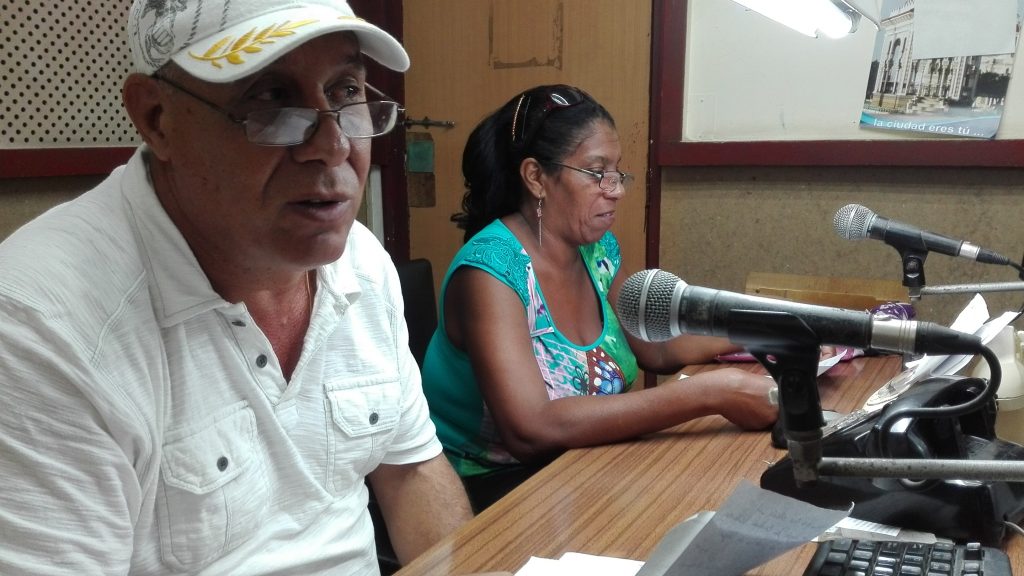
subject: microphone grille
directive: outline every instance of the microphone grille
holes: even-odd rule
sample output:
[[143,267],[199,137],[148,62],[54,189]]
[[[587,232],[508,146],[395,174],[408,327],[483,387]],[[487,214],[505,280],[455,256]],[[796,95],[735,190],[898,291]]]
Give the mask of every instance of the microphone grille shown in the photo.
[[683,282],[676,275],[661,270],[653,269],[635,273],[626,280],[621,288],[617,304],[619,319],[625,329],[631,334],[645,341],[656,342],[668,340],[674,337],[671,327],[671,308],[674,290]]
[[616,306],[619,322],[631,335],[642,338],[640,331],[640,317],[641,295],[645,288],[649,276],[654,271],[646,270],[635,273],[625,280],[620,290]]
[[834,216],[834,226],[837,234],[841,237],[847,240],[860,240],[868,237],[870,223],[875,215],[871,210],[863,206],[856,204],[849,204],[839,209]]

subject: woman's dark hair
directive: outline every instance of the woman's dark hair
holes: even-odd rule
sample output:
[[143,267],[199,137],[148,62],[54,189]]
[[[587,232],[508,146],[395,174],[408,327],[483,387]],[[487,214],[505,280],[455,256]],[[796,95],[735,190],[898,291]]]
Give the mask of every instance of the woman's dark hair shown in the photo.
[[[452,216],[452,222],[465,231],[464,242],[468,240],[492,221],[518,210],[524,188],[518,168],[524,158],[536,158],[547,171],[549,162],[561,160],[575,150],[595,121],[604,121],[614,127],[614,122],[608,111],[584,91],[565,85],[546,85],[533,88],[516,96],[477,125],[469,136],[463,153],[462,168],[466,189],[462,203],[462,211]],[[560,168],[551,165],[552,172]]]

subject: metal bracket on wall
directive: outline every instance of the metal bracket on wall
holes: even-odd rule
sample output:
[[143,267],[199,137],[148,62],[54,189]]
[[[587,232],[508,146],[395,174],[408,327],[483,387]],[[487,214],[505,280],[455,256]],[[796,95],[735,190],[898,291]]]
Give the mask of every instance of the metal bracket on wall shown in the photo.
[[451,128],[455,126],[455,122],[453,121],[432,120],[426,116],[419,120],[411,119],[404,119],[403,124],[407,129],[413,126],[420,126],[428,128],[433,127]]

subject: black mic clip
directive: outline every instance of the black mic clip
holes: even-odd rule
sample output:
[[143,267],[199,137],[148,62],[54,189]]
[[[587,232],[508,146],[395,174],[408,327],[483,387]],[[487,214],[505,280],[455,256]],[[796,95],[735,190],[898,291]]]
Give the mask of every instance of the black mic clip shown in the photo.
[[793,465],[794,478],[798,486],[818,480],[819,475],[818,467],[822,457],[822,430],[825,425],[817,384],[821,339],[801,318],[787,312],[746,310],[733,309],[729,314],[729,340],[747,349],[771,375],[778,386],[779,418]]
[[925,250],[895,247],[900,254],[902,262],[902,272],[903,276],[902,285],[908,288],[908,295],[912,301],[920,299],[921,293],[921,288],[926,285],[925,278],[924,262],[929,252]]

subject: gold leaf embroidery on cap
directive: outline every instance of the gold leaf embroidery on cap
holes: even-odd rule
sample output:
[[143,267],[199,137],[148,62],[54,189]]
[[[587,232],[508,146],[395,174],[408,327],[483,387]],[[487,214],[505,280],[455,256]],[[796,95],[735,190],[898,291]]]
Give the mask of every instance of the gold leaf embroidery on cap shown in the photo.
[[231,36],[224,37],[212,45],[204,54],[200,55],[189,52],[189,56],[197,60],[210,62],[214,67],[222,68],[222,60],[235,65],[244,64],[243,54],[247,53],[251,54],[263,51],[261,45],[274,43],[274,39],[289,36],[295,34],[295,29],[316,22],[314,18],[293,23],[289,21],[269,26],[258,32],[255,27],[236,40]]

